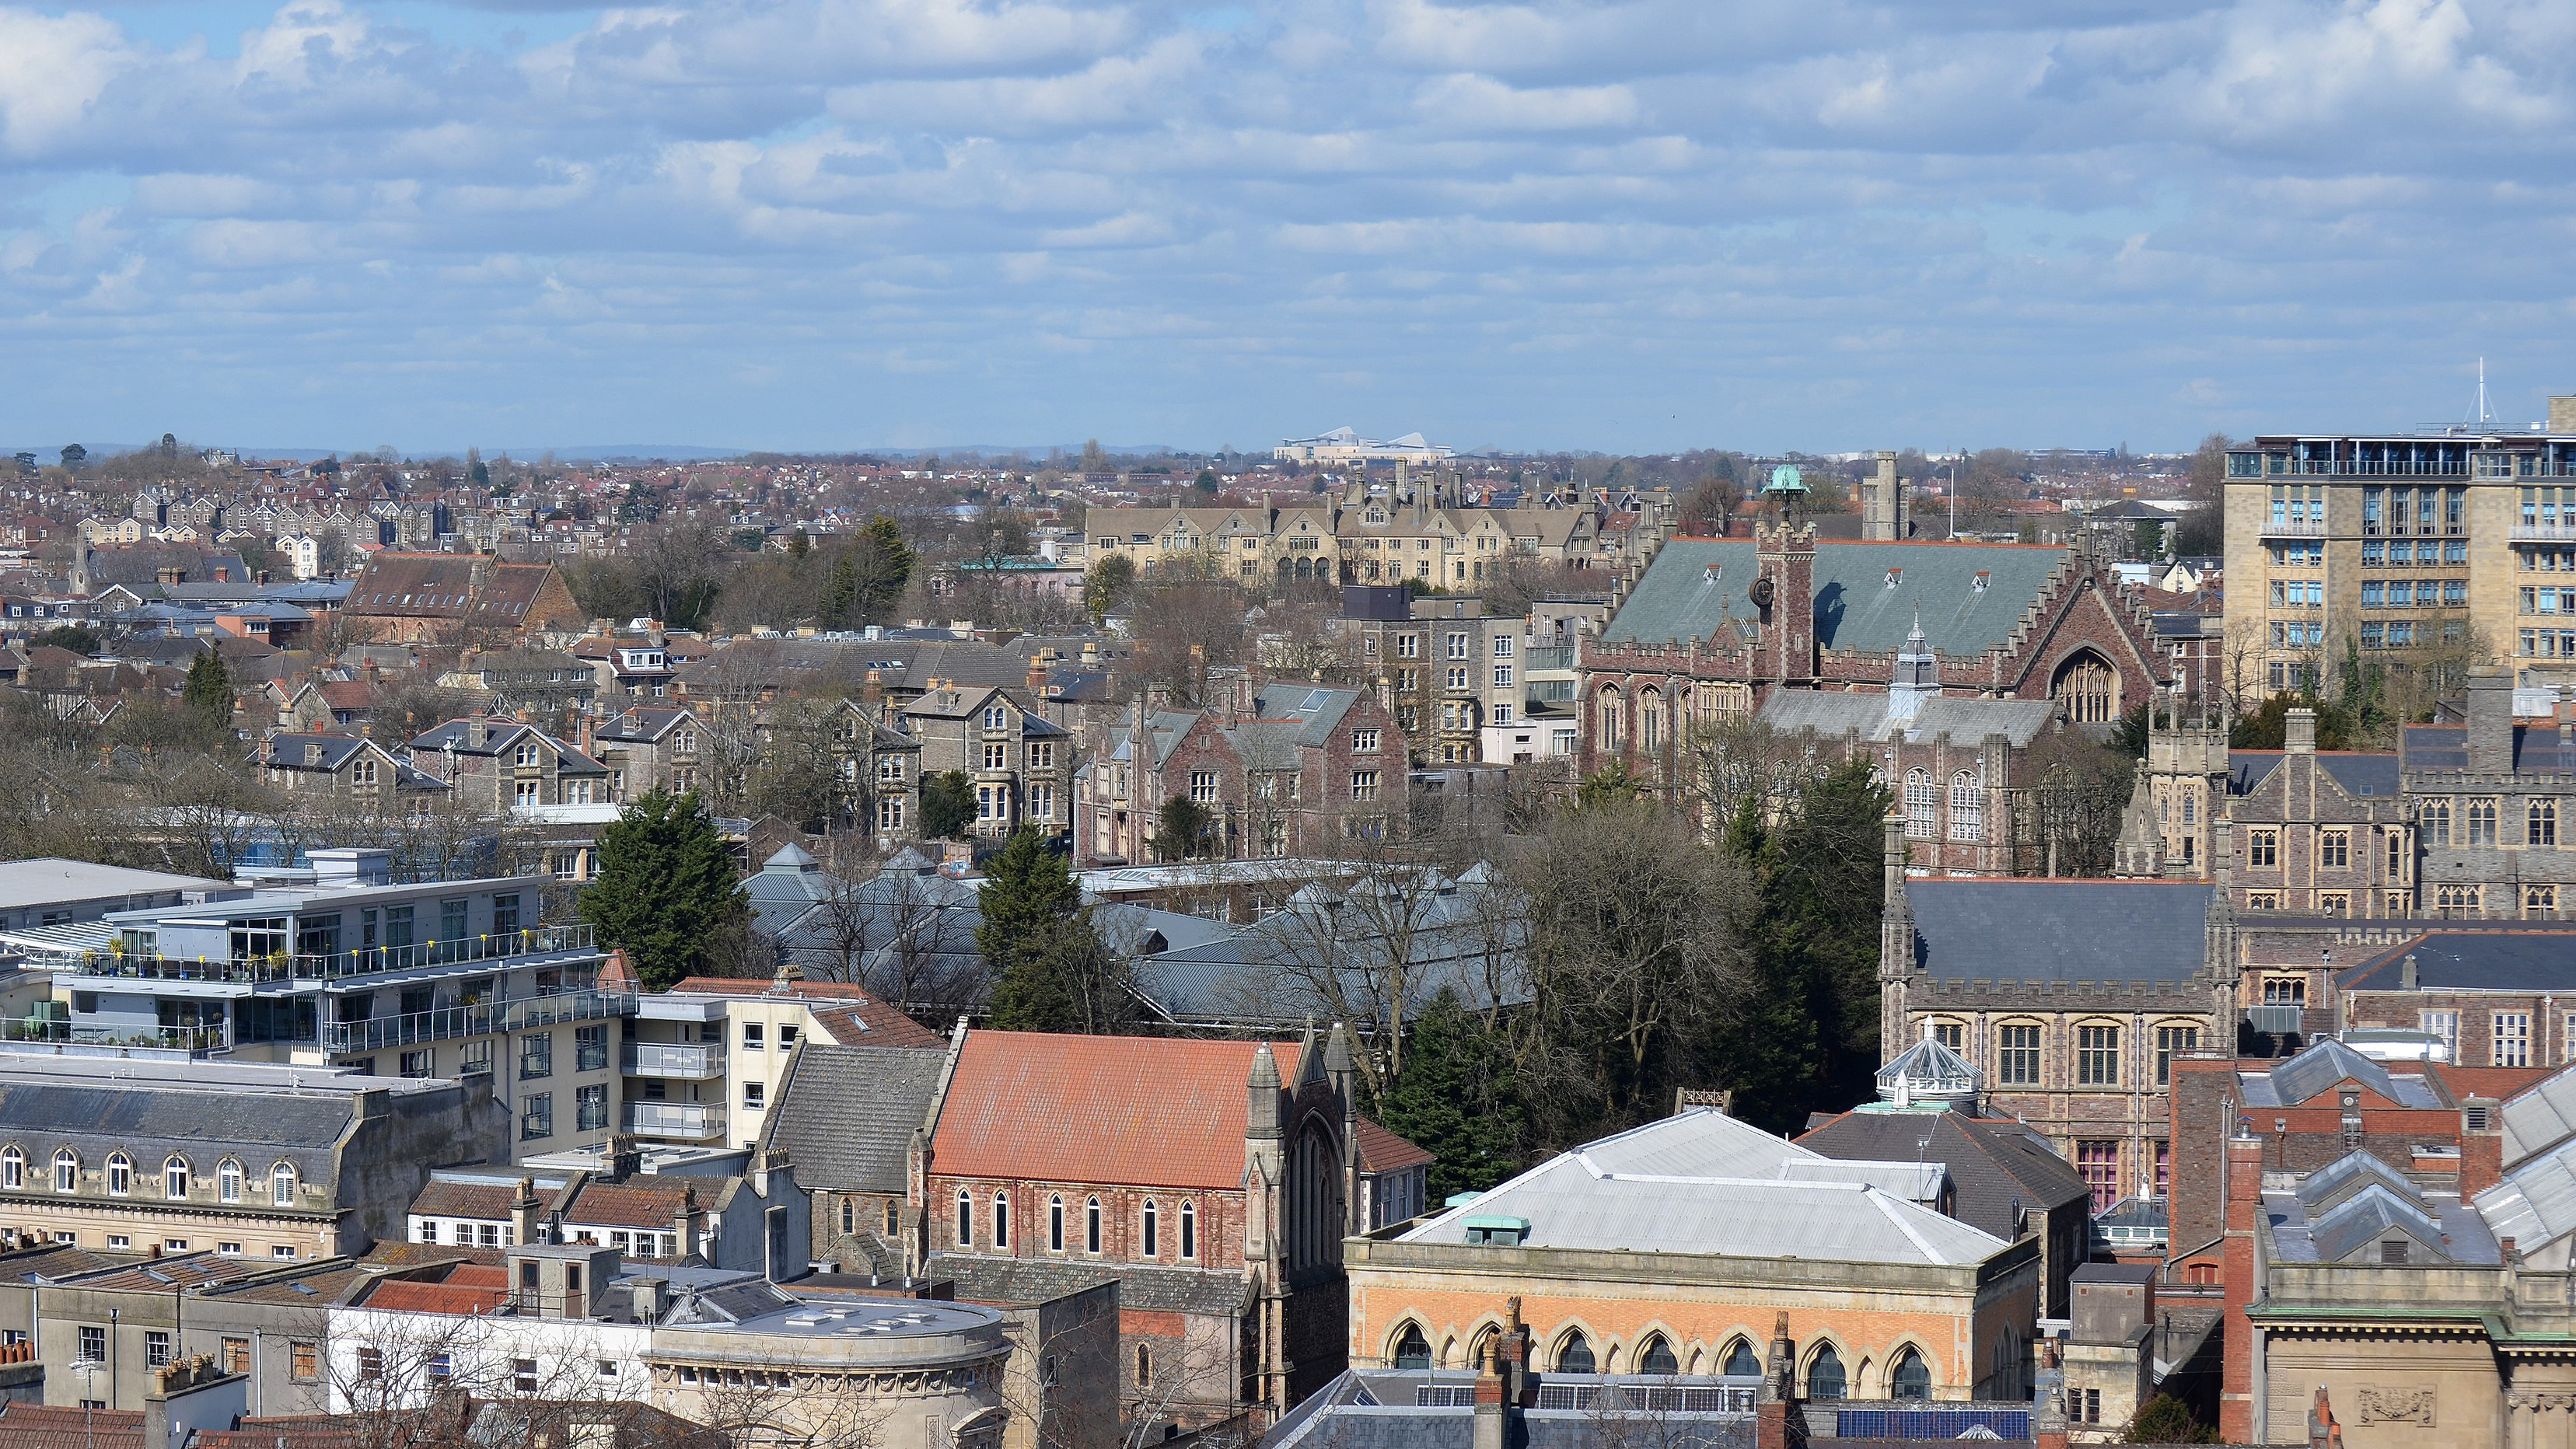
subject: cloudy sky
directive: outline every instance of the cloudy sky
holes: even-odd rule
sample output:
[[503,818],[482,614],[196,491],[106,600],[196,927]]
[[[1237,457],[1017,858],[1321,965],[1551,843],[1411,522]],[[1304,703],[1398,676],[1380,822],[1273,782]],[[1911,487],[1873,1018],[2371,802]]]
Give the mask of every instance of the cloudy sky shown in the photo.
[[2563,0],[1969,0],[1634,0],[1630,3],[1267,0],[1218,6],[1081,0],[691,0],[640,8],[580,8],[571,0],[89,0],[0,11],[0,441],[127,443],[170,431],[209,444],[406,449],[631,443],[810,448],[1104,441],[1250,447],[1336,425],[1503,447],[2187,446],[2203,434],[2459,420],[2483,354],[2505,420],[2525,424],[2576,383],[2576,5]]

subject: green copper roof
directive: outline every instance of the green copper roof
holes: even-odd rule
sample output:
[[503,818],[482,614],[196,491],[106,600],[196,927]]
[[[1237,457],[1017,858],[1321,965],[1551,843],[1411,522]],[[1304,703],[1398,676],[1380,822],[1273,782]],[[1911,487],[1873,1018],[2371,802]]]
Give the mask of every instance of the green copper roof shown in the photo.
[[[2001,648],[2050,575],[2069,555],[2064,548],[2025,545],[1825,542],[1816,545],[1815,606],[1818,643],[1829,648],[1893,653],[1904,645],[1918,607],[1928,643],[1943,656],[1954,660]],[[1665,544],[1602,635],[1604,643],[1677,643],[1723,635],[1732,644],[1759,616],[1746,594],[1756,575],[1756,545],[1751,541],[1682,539]]]

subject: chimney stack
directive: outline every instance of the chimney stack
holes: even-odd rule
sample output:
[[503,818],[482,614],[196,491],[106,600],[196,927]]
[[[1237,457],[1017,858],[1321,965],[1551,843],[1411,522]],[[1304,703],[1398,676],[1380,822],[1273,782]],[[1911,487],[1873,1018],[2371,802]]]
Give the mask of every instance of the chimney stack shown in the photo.
[[2317,716],[2314,709],[2302,706],[2289,709],[2285,721],[2285,753],[2314,755],[2317,747]]
[[2469,771],[2478,774],[2503,775],[2513,770],[2512,672],[2500,666],[2475,666],[2469,672],[2466,696],[2466,742]]
[[541,1241],[541,1204],[536,1194],[533,1178],[523,1176],[519,1181],[519,1195],[510,1205],[514,1242],[519,1245],[531,1245]]

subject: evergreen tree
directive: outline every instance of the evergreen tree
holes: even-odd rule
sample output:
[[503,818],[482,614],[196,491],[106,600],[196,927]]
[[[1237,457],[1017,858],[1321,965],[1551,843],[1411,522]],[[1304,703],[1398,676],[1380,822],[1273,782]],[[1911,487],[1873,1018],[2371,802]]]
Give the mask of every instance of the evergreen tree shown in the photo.
[[1002,1030],[1098,1033],[1115,1030],[1133,1017],[1123,964],[1101,943],[1064,856],[1049,848],[1034,828],[1024,827],[989,862],[979,898],[981,921],[975,936],[992,982],[991,1023]]
[[976,803],[971,780],[963,771],[952,770],[928,775],[921,782],[921,825],[924,836],[929,839],[960,838],[975,818]]
[[1450,989],[1444,988],[1414,1016],[1402,1075],[1373,1103],[1373,1114],[1383,1126],[1436,1155],[1429,1172],[1429,1200],[1434,1207],[1454,1194],[1487,1190],[1517,1170],[1525,1117],[1512,1091],[1514,1083],[1500,1045]]
[[579,895],[579,914],[597,927],[602,946],[625,950],[639,980],[647,990],[666,990],[685,976],[703,973],[711,960],[714,943],[749,920],[748,898],[734,871],[731,854],[696,792],[676,796],[658,788],[631,802],[599,836],[597,876]]
[[885,514],[876,514],[860,533],[861,546],[871,555],[870,567],[864,569],[856,602],[867,617],[875,617],[893,608],[903,595],[917,561],[916,553],[905,541],[897,523]]
[[182,701],[185,708],[213,729],[230,729],[234,710],[233,689],[228,672],[219,655],[210,650],[199,655],[191,664],[183,688]]

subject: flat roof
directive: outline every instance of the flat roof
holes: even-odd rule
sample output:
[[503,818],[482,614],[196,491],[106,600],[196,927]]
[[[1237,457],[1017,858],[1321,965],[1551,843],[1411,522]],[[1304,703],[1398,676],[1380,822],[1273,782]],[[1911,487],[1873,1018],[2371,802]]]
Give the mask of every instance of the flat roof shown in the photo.
[[0,863],[0,910],[166,893],[238,890],[231,882],[57,858],[33,858]]
[[0,1082],[89,1086],[181,1088],[269,1094],[352,1094],[378,1088],[399,1094],[445,1090],[455,1085],[450,1079],[387,1077],[327,1066],[167,1058],[109,1058],[59,1055],[48,1051],[22,1051],[0,1043]]

